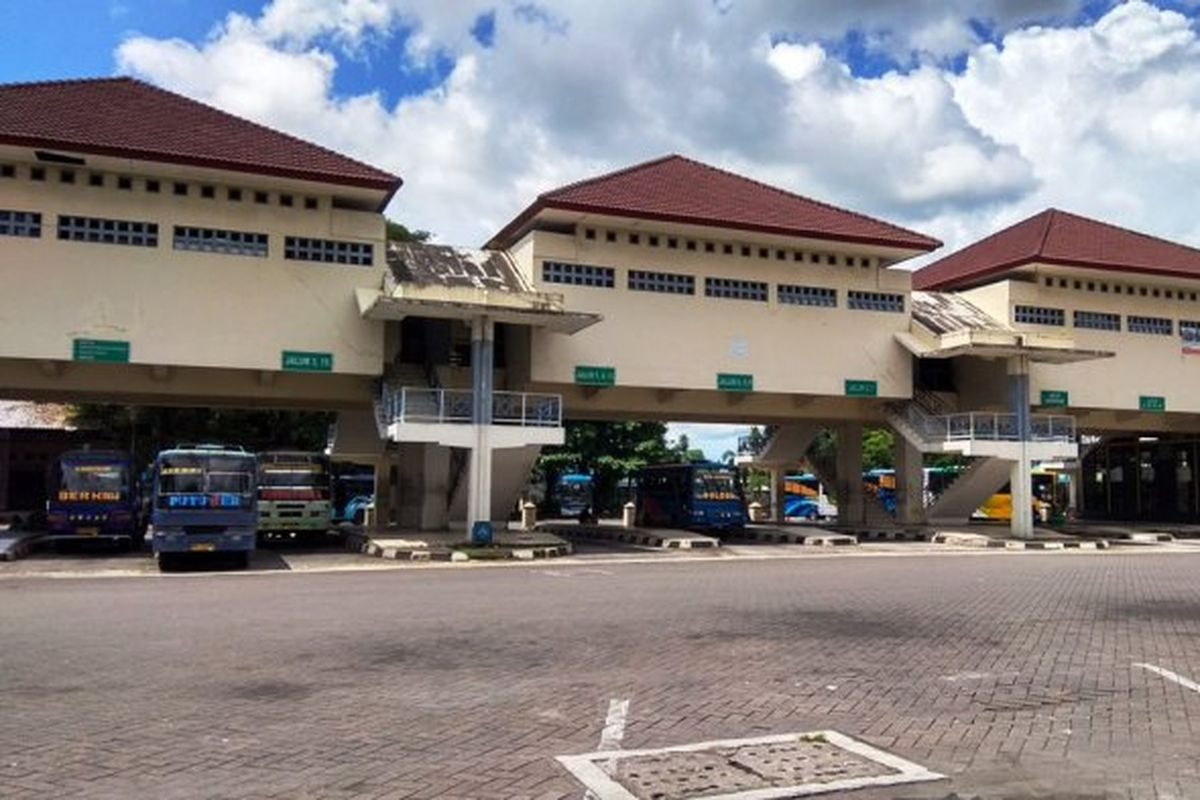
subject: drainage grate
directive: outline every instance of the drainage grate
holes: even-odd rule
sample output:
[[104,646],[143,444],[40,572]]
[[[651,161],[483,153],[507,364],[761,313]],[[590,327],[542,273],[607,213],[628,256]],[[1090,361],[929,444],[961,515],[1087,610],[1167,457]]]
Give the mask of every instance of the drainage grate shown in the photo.
[[650,750],[612,751],[558,758],[599,800],[721,800],[787,798],[841,790],[933,780],[943,777],[915,764],[835,732],[818,732],[709,742]]

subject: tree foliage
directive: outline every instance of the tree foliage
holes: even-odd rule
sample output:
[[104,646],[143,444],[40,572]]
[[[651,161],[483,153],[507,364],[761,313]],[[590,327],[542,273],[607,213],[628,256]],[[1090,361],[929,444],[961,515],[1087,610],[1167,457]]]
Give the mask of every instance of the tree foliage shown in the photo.
[[386,237],[388,241],[405,242],[426,242],[430,239],[431,235],[430,231],[418,229],[416,230],[411,230],[403,224],[397,221],[389,219],[386,222]]
[[547,502],[552,505],[556,502],[554,491],[559,476],[572,472],[592,475],[594,482],[594,498],[599,511],[611,512],[624,501],[617,491],[619,481],[647,465],[681,461],[677,442],[674,448],[667,444],[665,424],[652,422],[598,422],[566,421],[565,442],[563,446],[547,448],[538,460],[536,468],[547,486]]
[[138,407],[87,404],[72,407],[71,418],[78,427],[101,431],[112,446],[133,450],[136,464],[146,464],[161,450],[183,443],[217,443],[242,446],[251,451],[275,449],[324,450],[333,415],[325,412],[195,408]]

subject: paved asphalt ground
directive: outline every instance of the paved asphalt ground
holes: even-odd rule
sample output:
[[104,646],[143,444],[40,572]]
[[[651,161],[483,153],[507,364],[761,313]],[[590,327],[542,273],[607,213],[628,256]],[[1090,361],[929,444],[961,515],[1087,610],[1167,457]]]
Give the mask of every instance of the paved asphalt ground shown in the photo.
[[7,798],[582,798],[583,790],[552,757],[596,750],[610,700],[629,700],[625,748],[832,728],[951,776],[947,781],[846,794],[851,798],[1200,797],[1200,694],[1137,663],[1200,679],[1200,553],[1096,553],[940,555],[640,563],[550,562],[518,567],[228,575],[199,574],[96,579],[0,579],[0,796]]

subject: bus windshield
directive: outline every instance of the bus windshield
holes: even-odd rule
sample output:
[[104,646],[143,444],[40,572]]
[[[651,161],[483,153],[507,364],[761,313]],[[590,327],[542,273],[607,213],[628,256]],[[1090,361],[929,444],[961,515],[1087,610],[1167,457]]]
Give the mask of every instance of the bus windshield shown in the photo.
[[60,482],[57,493],[57,500],[65,502],[118,502],[129,494],[129,476],[128,467],[124,464],[78,463],[64,462],[61,466]]
[[317,460],[304,460],[299,458],[295,460],[264,461],[260,464],[259,485],[265,487],[320,487],[327,486],[329,482],[328,472],[324,464]]
[[196,495],[200,494],[249,495],[254,489],[254,457],[233,455],[183,454],[163,455],[160,460],[158,491],[161,505],[171,505],[164,500],[171,495]]
[[697,499],[706,500],[729,500],[738,499],[738,494],[735,476],[732,472],[708,469],[696,469],[693,482],[694,495]]

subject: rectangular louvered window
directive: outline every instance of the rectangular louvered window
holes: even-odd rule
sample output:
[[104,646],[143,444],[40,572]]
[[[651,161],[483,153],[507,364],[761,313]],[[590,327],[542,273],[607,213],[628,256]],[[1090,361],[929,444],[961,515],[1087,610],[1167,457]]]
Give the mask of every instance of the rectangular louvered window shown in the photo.
[[900,313],[904,313],[904,295],[888,293],[853,290],[849,290],[847,296],[847,307],[854,310],[878,311]]
[[158,243],[158,224],[149,222],[105,219],[88,217],[60,215],[58,219],[58,240],[149,247],[156,247]]
[[1119,314],[1100,312],[1078,310],[1074,311],[1074,327],[1085,329],[1115,331],[1121,331],[1121,319]]
[[824,307],[837,307],[837,295],[835,289],[820,287],[793,285],[778,285],[777,290],[777,299],[782,304]]
[[0,210],[0,235],[33,238],[39,238],[41,234],[41,226],[42,218],[40,213],[9,210]]
[[268,234],[215,229],[175,226],[173,243],[174,249],[178,250],[258,257],[265,258],[268,254]]
[[543,266],[543,278],[544,282],[601,288],[613,288],[615,284],[615,269],[608,267],[549,261],[544,261]]
[[731,299],[747,300],[761,302],[766,302],[768,298],[768,285],[764,282],[722,278],[705,278],[705,295],[709,297]]
[[373,262],[373,246],[368,243],[363,243],[296,237],[285,237],[285,246],[284,257],[289,260],[341,264],[360,266],[371,266]]
[[692,295],[695,291],[695,277],[690,275],[637,270],[629,270],[628,285],[629,290]]
[[1171,335],[1173,331],[1173,321],[1167,318],[1163,318],[1129,315],[1127,319],[1127,330],[1132,333],[1140,333],[1160,335]]
[[1025,324],[1033,324],[1051,326],[1065,326],[1065,313],[1063,309],[1048,307],[1042,307],[1022,305],[1016,305],[1014,309],[1014,322]]

